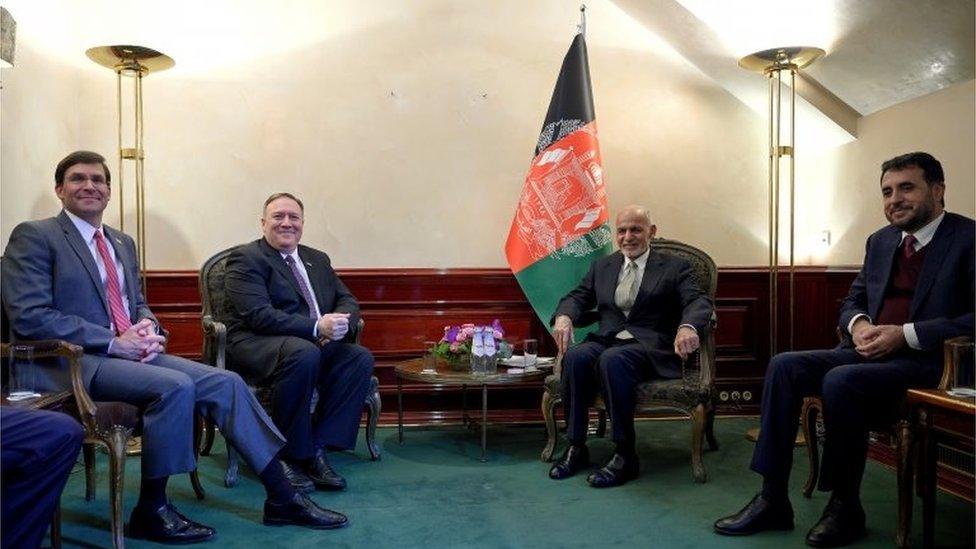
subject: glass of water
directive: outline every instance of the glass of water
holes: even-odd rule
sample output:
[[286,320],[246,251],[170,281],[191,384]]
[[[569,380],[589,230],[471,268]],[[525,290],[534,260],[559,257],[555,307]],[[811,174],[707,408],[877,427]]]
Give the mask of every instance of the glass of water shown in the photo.
[[423,367],[423,372],[430,373],[436,372],[437,356],[436,358],[435,350],[438,343],[434,341],[425,341],[424,344]]
[[35,392],[33,346],[27,345],[11,345],[10,350],[9,364],[8,401],[15,401],[25,400],[40,397],[39,393]]
[[524,361],[524,365],[527,370],[532,370],[536,368],[538,351],[538,341],[535,339],[525,339],[523,343]]
[[955,343],[954,342],[949,344],[953,364],[956,366],[953,372],[952,386],[948,392],[954,396],[970,398],[976,396],[976,391],[974,375],[974,346],[973,342]]

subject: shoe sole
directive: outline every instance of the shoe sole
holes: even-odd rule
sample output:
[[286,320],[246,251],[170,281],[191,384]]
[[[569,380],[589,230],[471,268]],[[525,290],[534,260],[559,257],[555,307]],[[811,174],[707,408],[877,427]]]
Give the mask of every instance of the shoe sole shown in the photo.
[[298,523],[294,521],[283,519],[268,519],[263,519],[263,524],[270,526],[290,526],[288,525],[298,526],[311,529],[321,530],[336,529],[345,527],[348,525],[348,521],[331,525],[310,525]]
[[821,548],[844,547],[855,543],[867,535],[866,529],[859,532],[850,538],[842,541],[844,542],[822,543],[812,542],[809,540],[805,540],[807,546]]
[[126,532],[126,537],[133,539],[144,540],[169,545],[187,545],[199,543],[215,539],[217,536],[216,532],[210,536],[185,540],[172,540],[156,538],[129,531]]
[[714,532],[721,535],[739,537],[748,536],[767,531],[791,531],[795,529],[795,525],[791,525],[789,526],[770,527],[751,531],[735,531],[725,530],[718,527],[713,527]]

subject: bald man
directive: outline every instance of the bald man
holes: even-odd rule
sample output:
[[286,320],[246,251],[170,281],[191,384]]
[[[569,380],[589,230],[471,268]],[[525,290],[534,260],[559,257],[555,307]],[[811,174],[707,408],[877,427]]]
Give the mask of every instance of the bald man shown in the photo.
[[[620,485],[638,476],[639,465],[635,450],[634,412],[636,403],[635,388],[638,383],[654,378],[669,379],[680,377],[681,362],[700,345],[698,333],[703,331],[712,313],[712,302],[693,280],[691,265],[685,260],[669,255],[655,253],[651,246],[656,230],[648,209],[634,204],[623,209],[616,218],[616,242],[620,251],[595,261],[579,285],[561,300],[551,321],[557,346],[563,355],[561,384],[568,427],[567,436],[570,446],[549,471],[549,476],[557,480],[571,477],[590,463],[586,443],[589,409],[598,393],[604,397],[612,422],[612,437],[617,447],[606,465],[588,476],[587,481],[593,487],[608,487]],[[599,314],[599,327],[581,343],[571,347],[574,325],[584,313],[595,309]]]

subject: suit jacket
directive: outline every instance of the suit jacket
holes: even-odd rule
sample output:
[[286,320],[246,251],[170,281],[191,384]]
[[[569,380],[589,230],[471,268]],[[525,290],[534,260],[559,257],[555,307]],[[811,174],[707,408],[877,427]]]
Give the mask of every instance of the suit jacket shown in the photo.
[[[956,214],[947,212],[932,239],[925,247],[926,252],[910,309],[909,322],[913,322],[922,350],[935,359],[940,359],[943,339],[964,335],[974,336],[974,304],[976,300],[974,289],[974,235],[976,228],[975,220]],[[900,249],[901,230],[890,225],[870,235],[867,240],[864,264],[841,307],[839,325],[843,333],[847,333],[849,323],[857,314],[865,314],[873,319],[877,318],[890,279],[896,252]],[[841,345],[847,347],[853,347],[849,337]]]
[[[106,294],[97,266],[88,246],[68,216],[63,212],[56,217],[21,223],[12,232],[4,254],[2,273],[2,297],[14,337],[27,340],[62,339],[84,348],[86,355],[105,355],[109,344],[114,337]],[[122,265],[131,321],[135,323],[147,317],[158,325],[142,294],[136,246],[130,236],[103,225],[104,232]],[[68,386],[68,368],[63,364],[58,368],[45,368],[39,364],[39,376],[49,376],[56,387]],[[94,375],[99,361],[87,356],[82,361],[85,383],[89,383]]]
[[[313,330],[317,320],[312,318],[297,281],[279,252],[263,238],[239,247],[228,257],[225,284],[227,308],[224,313],[228,330],[228,349],[243,376],[252,381],[262,379],[271,373],[276,365],[279,344],[269,340],[271,336],[292,336],[314,341]],[[321,314],[336,312],[349,314],[350,327],[354,329],[360,318],[359,306],[355,298],[332,269],[329,256],[323,252],[299,244],[298,254],[305,266]]]
[[691,265],[684,259],[655,252],[652,244],[637,297],[628,317],[617,307],[614,296],[624,261],[623,254],[619,251],[595,261],[579,285],[560,301],[550,323],[559,315],[568,315],[576,325],[583,315],[595,308],[599,319],[598,330],[587,338],[607,341],[624,329],[628,330],[644,348],[651,358],[652,366],[657,376],[663,378],[675,378],[680,376],[680,359],[674,352],[674,341],[678,327],[682,324],[692,325],[703,337],[712,312],[711,298],[700,289],[693,279]]

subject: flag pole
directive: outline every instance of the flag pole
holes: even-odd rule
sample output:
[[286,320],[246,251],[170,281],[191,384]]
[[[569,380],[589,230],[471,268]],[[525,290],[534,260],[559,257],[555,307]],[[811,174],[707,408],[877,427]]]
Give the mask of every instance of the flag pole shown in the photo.
[[578,33],[583,35],[585,38],[586,30],[586,17],[585,12],[586,8],[585,4],[580,4],[580,23],[577,25]]

